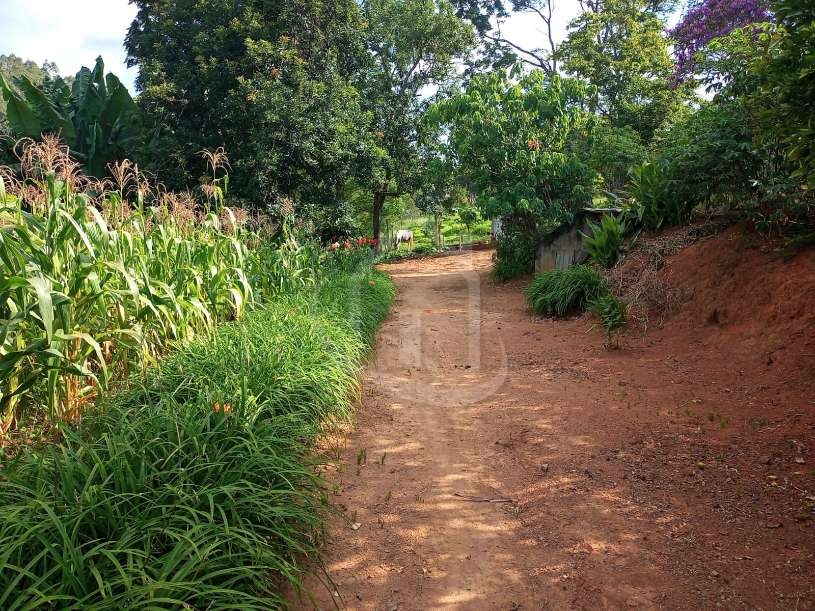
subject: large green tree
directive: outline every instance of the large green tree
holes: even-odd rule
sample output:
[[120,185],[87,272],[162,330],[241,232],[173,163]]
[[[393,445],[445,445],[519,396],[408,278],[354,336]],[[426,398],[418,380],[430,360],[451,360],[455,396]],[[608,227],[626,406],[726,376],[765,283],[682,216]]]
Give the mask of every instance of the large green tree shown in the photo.
[[374,238],[379,238],[382,211],[387,198],[412,188],[421,174],[422,163],[419,153],[419,122],[435,89],[446,86],[456,75],[454,60],[466,54],[475,42],[472,27],[456,16],[452,5],[446,0],[366,0],[362,5],[362,12],[366,23],[367,43],[373,58],[372,65],[364,73],[360,82],[365,106],[372,115],[372,129],[378,150],[373,169],[372,196],[372,226]]
[[133,0],[139,10],[126,39],[129,64],[139,66],[138,86],[140,104],[157,123],[161,155],[152,159],[152,165],[167,185],[182,189],[198,177],[201,148],[225,147],[232,161],[232,193],[272,211],[289,198],[304,206],[333,201],[344,180],[354,172],[356,158],[367,154],[366,133],[358,96],[349,81],[367,61],[358,4],[353,0]]
[[[455,0],[458,14],[472,22],[481,37],[481,44],[474,67],[477,72],[485,66],[502,67],[521,62],[535,69],[540,69],[550,74],[557,74],[559,66],[557,51],[561,42],[558,24],[572,17],[576,10],[581,16],[600,13],[607,10],[609,4],[608,0],[574,0],[568,3],[557,0]],[[519,17],[528,23],[534,23],[538,37],[517,37],[506,31],[506,20]],[[679,0],[648,0],[642,4],[649,12],[663,16],[669,14],[679,4]]]
[[540,237],[570,219],[572,211],[591,203],[594,173],[573,146],[575,141],[584,139],[593,124],[593,116],[587,109],[586,103],[591,94],[591,88],[581,81],[535,71],[516,80],[502,71],[474,76],[464,91],[436,104],[430,117],[440,123],[448,134],[449,154],[461,177],[471,185],[477,196],[477,202],[485,217],[504,219],[503,236],[498,245],[496,270],[499,276],[507,277],[531,271],[535,248]]
[[662,20],[649,0],[603,0],[584,12],[570,24],[570,33],[556,53],[567,72],[588,81],[597,88],[600,112],[618,127],[629,126],[638,132],[644,142],[650,141],[657,129],[675,113],[679,112],[688,96],[687,86],[677,84],[672,81],[674,63],[669,54],[668,40]]

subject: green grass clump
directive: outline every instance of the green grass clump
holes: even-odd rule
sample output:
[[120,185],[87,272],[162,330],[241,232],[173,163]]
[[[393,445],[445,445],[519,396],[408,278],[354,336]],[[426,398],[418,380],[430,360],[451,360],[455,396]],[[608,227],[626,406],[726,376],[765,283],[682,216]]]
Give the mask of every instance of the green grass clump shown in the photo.
[[313,441],[328,421],[349,416],[358,387],[357,375],[376,329],[394,300],[391,281],[376,271],[336,277],[314,289],[280,297],[237,322],[220,326],[211,337],[195,339],[163,359],[142,382],[109,398],[74,430],[67,430],[64,443],[25,451],[0,471],[0,609],[55,607],[63,609],[130,609],[135,608],[266,609],[283,607],[282,583],[301,587],[302,561],[317,554],[326,506],[325,489],[314,470]]
[[526,289],[526,297],[535,313],[559,317],[574,313],[584,312],[592,302],[609,291],[607,283],[603,277],[594,269],[587,265],[577,265],[565,270],[552,270],[539,274]]
[[437,254],[446,251],[433,247],[435,246],[417,245],[412,250],[404,249],[395,249],[381,253],[377,258],[377,262],[384,263],[399,261],[409,259],[418,258],[429,255]]
[[609,292],[597,298],[591,305],[591,309],[597,317],[606,334],[606,342],[608,346],[616,345],[619,332],[625,325],[627,321],[627,309],[625,304],[611,292]]

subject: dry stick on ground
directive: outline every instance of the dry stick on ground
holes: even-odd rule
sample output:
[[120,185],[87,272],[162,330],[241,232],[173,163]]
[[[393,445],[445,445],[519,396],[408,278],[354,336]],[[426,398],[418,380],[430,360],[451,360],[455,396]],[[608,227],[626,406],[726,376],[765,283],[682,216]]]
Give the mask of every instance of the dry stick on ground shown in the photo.
[[492,499],[480,497],[476,497],[462,494],[458,493],[454,493],[454,497],[455,496],[467,501],[476,502],[503,503],[513,503],[517,502],[513,499],[505,498],[498,498]]

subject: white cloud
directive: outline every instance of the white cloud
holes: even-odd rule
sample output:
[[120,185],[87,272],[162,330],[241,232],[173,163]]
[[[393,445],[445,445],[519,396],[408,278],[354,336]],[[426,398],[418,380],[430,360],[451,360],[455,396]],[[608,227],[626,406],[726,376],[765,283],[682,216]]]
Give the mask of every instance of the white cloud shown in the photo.
[[137,69],[126,69],[123,42],[128,28],[136,13],[136,7],[129,4],[127,0],[0,0],[0,54],[13,54],[40,64],[47,59],[56,63],[62,74],[73,75],[82,65],[92,67],[97,56],[101,55],[105,61],[107,72],[114,72],[132,91]]

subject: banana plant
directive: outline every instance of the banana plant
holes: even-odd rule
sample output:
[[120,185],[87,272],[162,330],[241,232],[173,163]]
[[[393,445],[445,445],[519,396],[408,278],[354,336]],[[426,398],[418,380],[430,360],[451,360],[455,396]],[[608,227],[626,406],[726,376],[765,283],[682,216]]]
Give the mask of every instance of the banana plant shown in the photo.
[[141,114],[126,87],[111,73],[104,75],[104,62],[99,56],[93,69],[82,67],[70,87],[59,77],[44,85],[35,84],[26,76],[14,77],[11,83],[0,74],[0,93],[7,102],[6,116],[13,137],[38,139],[44,134],[57,133],[70,149],[72,154],[83,164],[85,173],[98,178],[105,176],[107,164],[124,156],[143,136]]

